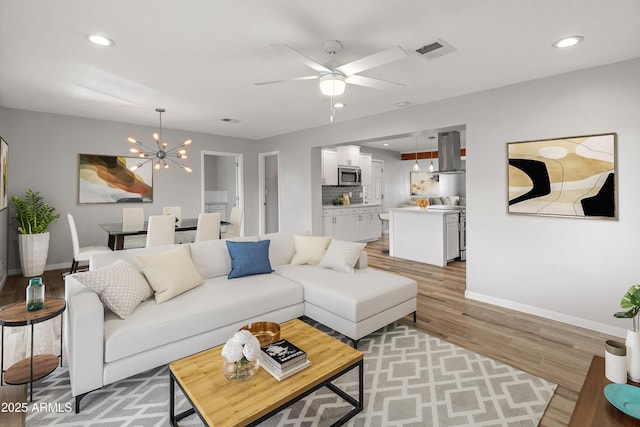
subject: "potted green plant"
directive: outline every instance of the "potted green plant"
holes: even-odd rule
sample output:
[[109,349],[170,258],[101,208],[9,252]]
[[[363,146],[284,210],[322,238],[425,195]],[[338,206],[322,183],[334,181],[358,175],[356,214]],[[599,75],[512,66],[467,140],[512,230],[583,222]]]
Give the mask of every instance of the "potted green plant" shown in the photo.
[[49,245],[49,234],[47,230],[49,225],[61,215],[55,213],[55,209],[44,202],[44,198],[39,193],[29,189],[26,193],[24,200],[14,195],[11,199],[16,208],[16,218],[19,224],[17,230],[19,234],[18,239],[20,255],[21,268],[25,277],[32,277],[41,275],[45,269]]
[[626,344],[627,350],[627,369],[628,377],[633,381],[640,381],[640,331],[638,328],[638,315],[640,312],[640,285],[632,285],[622,298],[620,306],[627,311],[621,311],[614,313],[614,317],[619,318],[632,318],[632,329],[627,330]]

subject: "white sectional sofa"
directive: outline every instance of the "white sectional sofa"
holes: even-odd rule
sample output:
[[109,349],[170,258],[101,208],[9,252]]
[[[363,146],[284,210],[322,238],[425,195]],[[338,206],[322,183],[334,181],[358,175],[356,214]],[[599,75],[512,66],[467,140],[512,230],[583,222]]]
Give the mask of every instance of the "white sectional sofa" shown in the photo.
[[232,269],[232,262],[224,239],[181,245],[135,249],[98,254],[91,259],[90,271],[99,272],[123,259],[139,270],[138,255],[164,253],[175,248],[186,248],[195,268],[203,280],[202,284],[159,304],[153,297],[143,302],[123,319],[104,306],[96,291],[84,285],[82,273],[66,276],[65,287],[67,306],[65,322],[68,360],[72,394],[76,399],[76,413],[80,408],[80,401],[85,395],[106,385],[223,343],[242,326],[257,321],[282,322],[303,316],[307,316],[351,338],[356,347],[359,339],[413,312],[415,322],[417,283],[412,279],[368,268],[366,252],[361,253],[353,273],[343,272],[312,265],[291,265],[296,252],[294,233],[275,233],[235,240],[250,241],[270,240],[268,258],[274,272],[230,279],[226,277]]

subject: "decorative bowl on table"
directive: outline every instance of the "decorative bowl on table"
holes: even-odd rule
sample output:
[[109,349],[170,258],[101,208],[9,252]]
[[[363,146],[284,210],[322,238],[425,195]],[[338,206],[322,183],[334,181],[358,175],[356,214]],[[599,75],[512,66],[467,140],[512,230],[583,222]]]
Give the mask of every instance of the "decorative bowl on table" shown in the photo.
[[265,321],[267,322],[255,322],[251,324],[243,326],[240,330],[247,330],[253,334],[259,341],[261,348],[280,339],[280,326],[278,323]]
[[428,206],[428,200],[426,199],[418,199],[416,202],[417,206],[421,208],[427,208]]

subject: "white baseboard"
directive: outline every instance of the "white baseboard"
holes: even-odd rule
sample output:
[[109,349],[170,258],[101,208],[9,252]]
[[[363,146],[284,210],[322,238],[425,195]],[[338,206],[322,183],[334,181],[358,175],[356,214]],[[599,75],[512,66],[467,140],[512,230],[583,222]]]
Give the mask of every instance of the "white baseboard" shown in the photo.
[[[70,269],[71,265],[70,261],[65,263],[51,264],[46,265],[45,267],[45,271],[63,269]],[[9,276],[16,275],[21,275],[23,271],[19,268],[15,269],[11,269],[7,271]]]
[[626,338],[626,329],[615,327],[610,325],[592,321],[585,319],[533,306],[490,296],[469,291],[465,291],[465,297],[469,299],[483,302],[498,306],[507,308],[552,320],[606,334],[622,338]]

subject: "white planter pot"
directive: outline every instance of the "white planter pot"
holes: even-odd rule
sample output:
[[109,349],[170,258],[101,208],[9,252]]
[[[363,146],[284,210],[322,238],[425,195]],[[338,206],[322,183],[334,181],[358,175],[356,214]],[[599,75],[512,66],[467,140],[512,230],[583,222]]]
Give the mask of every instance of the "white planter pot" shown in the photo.
[[40,276],[44,272],[48,254],[50,233],[46,232],[47,233],[35,234],[18,234],[19,240],[20,261],[23,274],[24,277],[29,277]]
[[640,381],[640,331],[628,330],[626,338],[627,358],[627,372],[628,378],[635,382]]

